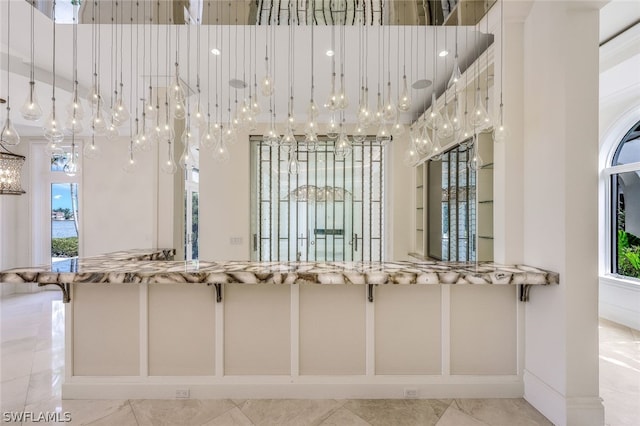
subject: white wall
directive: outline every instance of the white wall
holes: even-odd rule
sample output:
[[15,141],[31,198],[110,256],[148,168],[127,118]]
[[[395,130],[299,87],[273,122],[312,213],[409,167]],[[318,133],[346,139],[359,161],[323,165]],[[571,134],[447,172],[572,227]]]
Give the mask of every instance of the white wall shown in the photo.
[[[29,265],[29,246],[30,240],[27,233],[29,222],[29,196],[30,188],[29,183],[30,163],[28,158],[28,141],[23,140],[21,144],[11,149],[14,154],[24,155],[27,159],[23,167],[22,178],[22,188],[28,193],[24,195],[0,195],[0,270],[10,268]],[[0,284],[0,296],[8,295],[15,292],[15,284]]]
[[[250,152],[249,135],[245,132],[239,132],[236,143],[229,147],[230,159],[227,163],[218,163],[214,161],[210,150],[202,150],[200,157],[200,189],[199,212],[199,258],[205,260],[249,260],[251,247],[250,230]],[[241,244],[231,245],[230,239],[239,237],[243,240]],[[260,129],[257,134],[263,134]]]
[[156,204],[156,168],[157,148],[149,152],[135,154],[139,164],[136,173],[126,173],[121,169],[128,157],[128,138],[121,138],[110,141],[103,137],[95,139],[103,153],[100,159],[84,159],[82,182],[82,223],[83,256],[90,256],[124,249],[139,248],[150,248],[154,247]]
[[536,1],[525,22],[524,47],[524,263],[560,272],[560,285],[533,292],[526,308],[525,353],[525,398],[557,425],[602,425],[604,421],[598,386],[597,243],[597,210],[598,24],[599,12],[592,3]]
[[[610,158],[619,142],[631,127],[640,120],[640,23],[636,25],[604,45],[600,49],[600,72],[599,171],[610,165]],[[640,284],[631,280],[623,280],[607,275],[610,270],[610,231],[607,225],[609,215],[607,190],[608,176],[601,174],[599,185],[599,242],[600,254],[599,271],[600,281],[599,310],[600,316],[636,329],[640,329]],[[640,14],[640,4],[637,8]]]

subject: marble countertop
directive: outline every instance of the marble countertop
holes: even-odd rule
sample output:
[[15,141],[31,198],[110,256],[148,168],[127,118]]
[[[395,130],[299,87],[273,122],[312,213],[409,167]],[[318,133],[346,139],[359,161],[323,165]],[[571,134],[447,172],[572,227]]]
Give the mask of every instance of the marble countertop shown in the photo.
[[66,268],[56,264],[38,267],[16,268],[0,272],[0,283],[20,283],[35,282],[40,284],[81,283],[147,283],[154,284],[193,283],[296,284],[305,283],[328,284],[485,284],[508,285],[547,285],[559,283],[559,275],[554,272],[523,265],[503,265],[487,262],[393,261],[389,262],[268,262],[234,261],[199,261],[191,262],[167,260],[173,258],[175,250],[170,249],[131,250],[78,259],[71,262],[65,262]]

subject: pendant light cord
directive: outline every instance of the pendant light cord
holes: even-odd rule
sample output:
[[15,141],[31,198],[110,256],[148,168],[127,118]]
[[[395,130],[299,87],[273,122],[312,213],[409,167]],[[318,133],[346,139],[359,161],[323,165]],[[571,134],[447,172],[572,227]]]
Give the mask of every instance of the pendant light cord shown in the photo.
[[[210,87],[210,74],[211,76],[210,68],[211,42],[210,29],[212,23],[208,22],[207,29],[207,108],[208,126],[210,123],[210,95],[211,91]],[[211,10],[211,4],[209,0],[207,3],[207,17],[209,22]]]
[[52,117],[55,122],[55,100],[56,78],[56,0],[53,0],[53,32],[52,36],[53,50],[52,75]]
[[501,120],[500,124],[504,124],[502,123],[503,93],[504,66],[504,42],[503,44],[504,36],[504,0],[500,0],[500,19],[501,23],[500,38],[500,70],[501,74],[500,83],[500,120]]
[[[312,19],[311,26],[311,81],[310,100],[311,104],[314,100],[314,88],[315,90],[314,81],[314,74],[315,70],[314,61],[315,60],[314,55],[314,49],[315,45],[314,40],[314,24]],[[314,118],[310,117],[310,120]]]
[[30,19],[31,31],[30,30],[31,42],[31,52],[30,59],[31,63],[30,72],[30,82],[35,84],[35,63],[34,65],[35,57],[35,47],[34,22],[35,4],[35,0],[32,0],[31,4],[32,4]]
[[[10,33],[11,11],[11,1],[8,1],[7,4],[7,100],[6,98],[7,104],[6,108],[7,112],[7,118],[9,117],[10,107],[10,51],[9,47],[11,46],[10,41]],[[55,15],[55,0],[54,2],[54,17]]]

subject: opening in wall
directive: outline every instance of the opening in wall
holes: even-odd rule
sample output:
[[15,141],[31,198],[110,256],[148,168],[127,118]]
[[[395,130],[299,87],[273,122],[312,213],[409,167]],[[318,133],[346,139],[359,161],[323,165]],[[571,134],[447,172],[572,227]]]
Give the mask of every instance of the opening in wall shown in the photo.
[[[34,250],[34,263],[39,264],[52,263],[54,270],[66,271],[73,270],[77,258],[81,253],[81,240],[82,236],[81,221],[81,193],[82,189],[80,173],[72,173],[66,166],[69,162],[72,147],[63,145],[55,153],[47,152],[45,143],[36,143],[32,145],[31,156],[33,160],[32,197],[33,213],[34,211],[32,238]],[[79,153],[83,151],[76,140],[76,156],[75,160],[79,170],[82,159]]]
[[335,157],[333,140],[322,140],[315,151],[309,151],[299,148],[296,154],[300,172],[296,174],[289,173],[288,164],[289,154],[280,147],[272,147],[257,139],[251,141],[252,175],[251,217],[253,239],[252,260],[267,261],[381,261],[384,257],[384,173],[385,163],[383,146],[373,139],[354,144],[350,155],[343,159]]

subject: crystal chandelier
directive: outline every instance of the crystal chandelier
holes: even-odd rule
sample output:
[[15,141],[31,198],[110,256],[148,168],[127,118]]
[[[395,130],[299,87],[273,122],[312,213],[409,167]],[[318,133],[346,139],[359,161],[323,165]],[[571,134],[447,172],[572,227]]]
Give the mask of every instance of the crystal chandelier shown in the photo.
[[15,154],[9,151],[4,144],[0,142],[0,195],[20,195],[25,193],[21,185],[21,176],[22,168],[25,162],[25,157],[20,155]]

